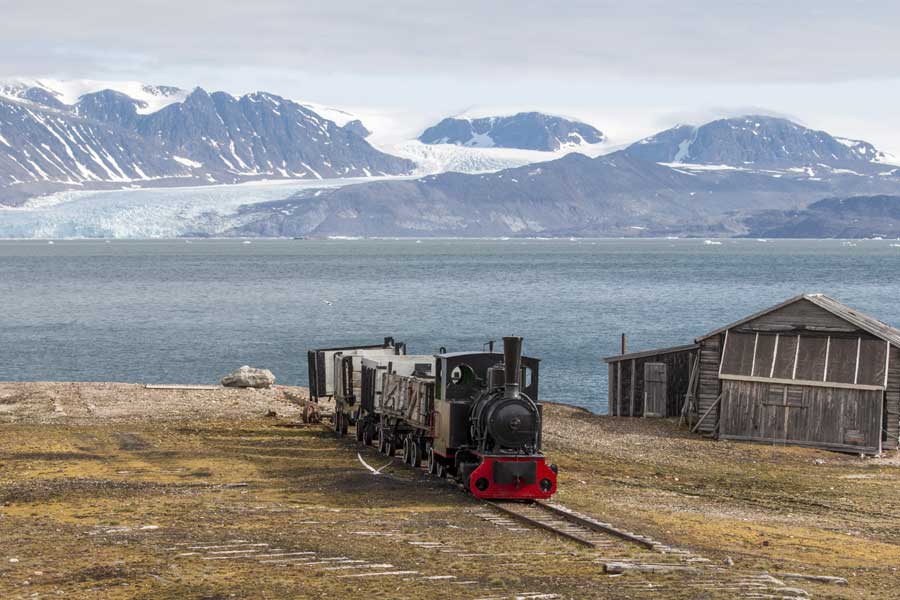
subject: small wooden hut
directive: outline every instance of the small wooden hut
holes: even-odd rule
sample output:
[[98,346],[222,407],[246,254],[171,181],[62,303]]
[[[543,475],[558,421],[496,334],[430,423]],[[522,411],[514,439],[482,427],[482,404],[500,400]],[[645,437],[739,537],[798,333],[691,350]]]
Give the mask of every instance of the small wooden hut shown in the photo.
[[700,431],[718,434],[721,439],[768,441],[874,454],[897,447],[900,436],[900,331],[822,294],[803,294],[697,338],[700,356],[694,412]]
[[623,354],[604,358],[608,366],[608,413],[613,416],[671,417],[680,415],[688,391],[691,369],[696,360],[698,344],[691,344],[682,346]]
[[[693,345],[628,354],[604,359],[609,366],[609,414],[616,416],[686,416],[698,431],[732,440],[753,440],[873,454],[898,447],[900,440],[900,331],[822,294],[804,294],[715,330],[696,339]],[[665,395],[665,411],[657,398]]]

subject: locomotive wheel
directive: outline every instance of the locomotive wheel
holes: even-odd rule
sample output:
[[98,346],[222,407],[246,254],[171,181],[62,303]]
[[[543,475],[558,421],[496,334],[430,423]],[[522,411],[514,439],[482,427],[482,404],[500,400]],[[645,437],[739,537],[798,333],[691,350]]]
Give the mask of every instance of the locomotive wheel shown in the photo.
[[436,459],[436,468],[435,475],[440,478],[446,478],[448,473],[448,469],[443,463]]
[[349,427],[349,415],[342,415],[340,422],[341,426],[340,435],[342,437],[347,435]]
[[410,441],[410,456],[409,463],[412,467],[417,469],[421,467],[421,450],[419,444],[416,440],[412,439]]

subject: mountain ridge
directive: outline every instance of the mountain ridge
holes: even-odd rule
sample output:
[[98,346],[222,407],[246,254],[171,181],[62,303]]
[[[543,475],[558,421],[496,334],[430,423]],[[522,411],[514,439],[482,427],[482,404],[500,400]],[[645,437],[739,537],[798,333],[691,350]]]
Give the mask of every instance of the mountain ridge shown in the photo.
[[529,111],[506,116],[466,117],[448,117],[428,128],[418,137],[419,141],[428,144],[452,144],[473,147],[496,148],[513,148],[525,150],[554,151],[566,146],[578,146],[603,143],[607,137],[596,128],[583,122],[535,111]]
[[718,119],[699,126],[679,125],[638,141],[624,151],[630,155],[654,162],[673,163],[744,165],[778,165],[789,161],[792,166],[822,163],[833,165],[877,161],[888,156],[867,142],[833,136],[825,132],[808,128],[783,118],[758,115],[748,115],[741,117]]
[[143,86],[145,94],[163,96],[159,109],[148,113],[148,101],[114,89],[88,90],[69,105],[75,92],[62,93],[46,86],[18,87],[7,85],[0,87],[0,204],[16,205],[33,196],[69,189],[100,189],[125,186],[194,185],[233,183],[261,178],[316,179],[410,174],[416,166],[412,161],[383,153],[365,141],[358,122],[341,127],[299,103],[260,91],[238,97],[222,92],[209,93],[199,87],[187,94],[175,87]]
[[[722,122],[712,129],[715,134],[703,139],[696,156],[676,156],[697,162],[673,162],[672,148],[683,148],[684,132],[662,136],[665,152],[634,151],[644,145],[639,142],[622,150],[591,159],[575,153],[557,160],[478,175],[440,174],[412,181],[363,184],[317,193],[304,192],[284,201],[244,209],[242,225],[232,232],[237,235],[421,235],[527,235],[667,236],[672,235],[740,235],[746,232],[746,216],[761,211],[798,210],[827,196],[900,193],[900,170],[874,160],[883,156],[863,141],[847,146],[825,132],[816,132],[783,120],[763,123],[764,117],[744,117],[742,134],[722,135]],[[826,148],[836,151],[825,157]]]

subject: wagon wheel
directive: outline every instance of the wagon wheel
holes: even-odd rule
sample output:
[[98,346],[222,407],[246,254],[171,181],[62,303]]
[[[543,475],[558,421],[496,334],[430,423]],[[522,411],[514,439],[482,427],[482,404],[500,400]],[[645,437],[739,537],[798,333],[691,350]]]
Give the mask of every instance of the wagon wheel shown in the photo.
[[446,478],[448,473],[447,467],[439,460],[436,457],[436,471],[435,473],[437,477],[442,478]]
[[387,454],[386,447],[386,443],[384,431],[382,427],[379,427],[377,432],[378,438],[377,436],[378,445],[378,451],[383,454]]
[[421,454],[421,450],[419,444],[415,439],[411,439],[410,448],[410,458],[409,463],[412,467],[417,469],[421,467],[421,463],[422,459]]
[[343,415],[341,412],[336,410],[334,414],[333,423],[335,433],[337,437],[342,437],[343,433],[343,429],[342,425]]
[[413,464],[412,463],[412,440],[408,437],[403,437],[403,462],[409,465]]
[[366,426],[363,431],[362,436],[362,441],[365,446],[371,446],[373,443],[373,436],[371,428],[372,427]]
[[433,448],[429,447],[427,451],[427,470],[430,475],[437,475],[436,467],[437,463],[436,458],[434,454]]
[[364,423],[364,418],[358,417],[356,421],[355,431],[357,442],[364,442],[364,434],[366,427]]

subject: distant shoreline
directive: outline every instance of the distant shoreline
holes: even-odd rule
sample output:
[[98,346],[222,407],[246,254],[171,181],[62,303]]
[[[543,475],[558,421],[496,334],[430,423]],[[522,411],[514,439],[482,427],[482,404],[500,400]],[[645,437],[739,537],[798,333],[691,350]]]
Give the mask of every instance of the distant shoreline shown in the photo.
[[401,241],[423,242],[428,241],[533,241],[537,242],[590,241],[636,241],[704,242],[710,240],[718,241],[747,242],[817,242],[842,241],[900,242],[900,238],[880,237],[811,237],[807,238],[787,237],[772,237],[760,238],[744,236],[729,236],[725,237],[707,236],[685,236],[681,237],[669,236],[658,237],[652,236],[628,237],[615,236],[605,237],[554,236],[550,237],[482,236],[464,237],[456,236],[384,236],[358,237],[354,236],[258,237],[183,236],[179,237],[118,238],[109,237],[0,237],[0,242],[165,242],[192,241],[246,241],[273,242],[277,241],[316,242]]

